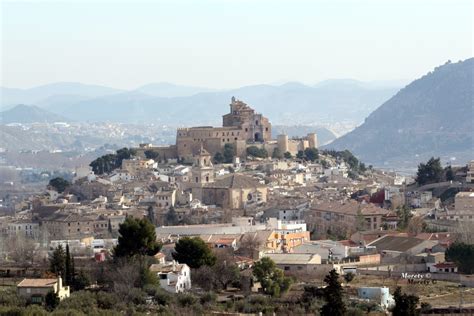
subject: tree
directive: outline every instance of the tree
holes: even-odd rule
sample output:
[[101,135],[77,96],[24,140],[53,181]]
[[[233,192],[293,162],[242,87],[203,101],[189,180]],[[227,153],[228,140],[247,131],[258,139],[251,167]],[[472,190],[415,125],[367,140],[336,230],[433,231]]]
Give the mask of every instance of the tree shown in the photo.
[[401,292],[401,288],[397,287],[394,293],[394,297],[395,305],[392,311],[392,316],[414,316],[419,315],[419,311],[416,310],[419,300],[418,296],[406,294]]
[[284,276],[284,274],[282,270],[276,267],[275,262],[267,257],[265,257],[260,260],[256,262],[253,268],[253,274],[257,280],[261,285],[265,293],[270,295],[274,297],[279,297],[282,293],[286,292],[290,288],[292,281],[290,278]]
[[221,254],[217,256],[217,261],[212,267],[204,265],[197,269],[194,269],[192,275],[194,285],[195,284],[207,291],[213,291],[217,290],[226,289],[229,284],[235,283],[240,281],[240,270],[234,262],[232,256],[225,254]]
[[45,305],[47,310],[50,311],[54,310],[59,304],[60,300],[58,294],[52,291],[51,291],[47,293],[45,297]]
[[74,291],[78,291],[83,290],[88,286],[90,285],[90,280],[88,276],[81,270],[75,277],[74,275],[74,281],[72,286],[73,286]]
[[59,193],[61,193],[65,191],[71,184],[70,182],[61,177],[57,177],[52,179],[49,181],[49,186],[53,188]]
[[58,245],[55,249],[51,255],[49,259],[50,263],[50,270],[51,272],[57,274],[55,275],[60,275],[65,278],[66,260],[66,254],[62,245]]
[[433,157],[428,160],[427,164],[421,162],[418,167],[417,175],[416,180],[419,185],[423,185],[431,183],[436,183],[442,181],[443,175],[443,169],[441,165],[440,158],[436,158]]
[[136,219],[132,217],[127,217],[123,223],[119,227],[119,234],[118,243],[114,250],[114,255],[117,257],[151,256],[155,255],[161,248],[161,244],[156,241],[156,237],[155,226],[151,224],[149,220],[145,218],[140,219]]
[[144,151],[145,157],[148,159],[152,159],[156,161],[159,160],[159,156],[160,156],[158,151],[150,149],[151,150],[148,150]]
[[285,152],[284,154],[284,158],[287,159],[292,159],[292,154],[289,152]]
[[282,159],[283,157],[283,155],[278,147],[275,147],[272,154],[272,158],[277,159]]
[[215,282],[216,288],[225,289],[231,284],[240,280],[240,270],[234,262],[232,257],[224,254],[219,255],[221,256],[217,256],[217,261],[212,267],[212,272],[215,276]]
[[349,283],[354,279],[355,275],[351,272],[347,273],[344,276],[345,281],[348,283]]
[[174,259],[180,263],[185,263],[190,267],[195,269],[200,267],[204,265],[211,266],[215,264],[217,259],[215,255],[211,252],[211,249],[207,245],[201,238],[197,237],[195,238],[185,237],[180,239],[175,245],[175,251],[172,255]]
[[324,279],[324,281],[327,285],[323,290],[323,296],[326,302],[326,304],[322,306],[321,311],[321,316],[343,316],[346,312],[346,308],[343,299],[342,294],[342,289],[341,285],[338,279],[339,275],[334,268],[329,273]]
[[232,163],[235,155],[235,149],[233,144],[225,144],[224,146],[223,157],[223,161],[226,163]]
[[446,181],[453,181],[455,178],[455,174],[451,166],[448,166],[445,170],[445,175]]
[[304,151],[304,155],[305,159],[306,159],[313,162],[318,159],[319,159],[319,153],[317,149],[315,148],[306,148]]
[[304,159],[304,151],[300,150],[297,152],[296,158],[300,159]]
[[10,259],[14,261],[17,265],[27,267],[31,265],[34,261],[36,257],[37,252],[36,245],[33,239],[27,237],[20,234],[16,234],[7,238],[0,238],[0,249],[3,246]]
[[219,164],[223,163],[224,161],[224,157],[222,153],[221,152],[217,152],[214,156],[213,161],[214,159],[214,163]]
[[398,208],[397,209],[398,223],[398,227],[401,229],[405,229],[407,228],[410,221],[410,220],[413,216],[410,209],[406,206],[404,205]]
[[255,258],[256,254],[262,245],[262,241],[255,237],[255,235],[251,234],[246,234],[241,240],[238,251],[242,255],[251,258]]
[[113,154],[108,154],[100,157],[99,157],[90,163],[90,167],[91,166],[94,173],[99,175],[101,174],[108,173],[115,169],[116,163],[116,156]]
[[165,217],[165,221],[166,225],[175,225],[179,223],[179,219],[174,207],[170,207],[170,208],[166,214]]
[[95,174],[100,174],[109,173],[114,170],[121,167],[123,159],[129,159],[136,155],[136,150],[127,148],[123,148],[118,150],[117,150],[115,154],[107,154],[99,157],[90,163],[91,168]]
[[68,243],[66,246],[65,261],[65,277],[64,275],[65,284],[71,286],[73,283],[74,272],[72,270],[72,265],[70,251]]
[[412,234],[416,235],[422,232],[426,224],[421,216],[415,216],[410,218],[407,227],[407,231]]
[[446,251],[446,258],[451,261],[457,264],[460,272],[467,274],[474,274],[474,244],[469,244],[462,242],[457,241],[451,245]]
[[247,155],[259,158],[266,158],[268,157],[268,153],[266,149],[262,148],[258,148],[257,146],[251,146],[247,148]]

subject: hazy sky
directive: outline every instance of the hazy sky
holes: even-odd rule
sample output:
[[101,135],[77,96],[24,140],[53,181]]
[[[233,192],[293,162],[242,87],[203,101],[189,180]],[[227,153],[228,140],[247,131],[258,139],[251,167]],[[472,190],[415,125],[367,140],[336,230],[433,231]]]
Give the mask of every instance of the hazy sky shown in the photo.
[[379,80],[414,79],[450,59],[454,62],[473,56],[473,1],[445,0],[344,1],[252,0],[132,1],[4,1],[0,0],[2,13],[1,70],[1,85],[11,87],[28,87],[58,81],[73,81],[105,85],[120,88],[133,88],[146,83],[166,81],[181,84],[220,88],[281,81],[299,81],[312,84],[328,78],[352,78],[366,81]]

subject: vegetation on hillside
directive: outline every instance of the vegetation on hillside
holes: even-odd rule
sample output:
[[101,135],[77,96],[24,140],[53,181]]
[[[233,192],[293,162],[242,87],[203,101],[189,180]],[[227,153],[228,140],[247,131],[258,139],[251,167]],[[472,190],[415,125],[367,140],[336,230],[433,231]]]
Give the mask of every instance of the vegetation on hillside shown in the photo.
[[90,163],[90,167],[91,166],[94,173],[100,175],[100,174],[109,173],[114,170],[121,167],[123,159],[129,159],[136,155],[136,150],[129,148],[123,148],[118,150],[117,150],[115,154],[107,154],[99,157]]

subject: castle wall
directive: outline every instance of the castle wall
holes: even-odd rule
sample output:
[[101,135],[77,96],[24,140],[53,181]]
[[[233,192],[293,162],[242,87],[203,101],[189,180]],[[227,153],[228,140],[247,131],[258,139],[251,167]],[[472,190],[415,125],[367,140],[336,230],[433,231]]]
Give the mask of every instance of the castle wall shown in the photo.
[[142,158],[146,158],[144,152],[148,150],[152,150],[159,153],[160,160],[161,159],[174,159],[178,158],[178,153],[177,146],[175,145],[172,145],[168,146],[151,146],[135,148],[138,156]]

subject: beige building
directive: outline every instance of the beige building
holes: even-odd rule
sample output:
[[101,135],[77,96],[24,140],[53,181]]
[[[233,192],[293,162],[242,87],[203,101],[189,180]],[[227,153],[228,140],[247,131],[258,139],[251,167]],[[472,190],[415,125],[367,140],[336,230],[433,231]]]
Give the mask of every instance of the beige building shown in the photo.
[[354,200],[349,200],[345,201],[323,202],[314,204],[311,208],[305,215],[305,220],[309,226],[311,226],[319,231],[325,231],[328,229],[335,229],[355,232],[357,230],[377,230],[382,227],[384,217],[390,212],[387,210],[379,207],[373,204],[368,204],[360,203]]
[[458,211],[465,211],[472,212],[474,215],[474,192],[460,192],[456,194],[455,199],[455,210]]
[[48,233],[52,239],[77,238],[81,237],[85,235],[91,235],[94,231],[94,218],[77,214],[54,213],[50,216],[42,220],[41,223],[43,227]]
[[27,302],[31,303],[44,304],[46,295],[50,292],[53,292],[57,294],[60,300],[61,300],[70,296],[70,290],[69,286],[63,286],[61,276],[56,279],[23,279],[17,286],[17,291],[18,295],[25,298]]
[[278,148],[282,153],[289,152],[294,156],[300,150],[308,148],[317,148],[318,144],[317,136],[314,132],[309,134],[305,137],[296,139],[289,139],[287,135],[280,135],[277,140],[272,140],[272,126],[268,119],[253,109],[245,103],[232,97],[229,113],[223,115],[223,122],[222,127],[205,126],[185,128],[180,128],[177,130],[176,145],[165,147],[155,147],[149,144],[141,144],[137,151],[138,154],[143,157],[146,150],[153,150],[159,153],[161,161],[171,158],[176,158],[191,161],[202,147],[210,153],[212,158],[218,152],[222,152],[226,144],[230,144],[234,146],[235,154],[240,157],[245,157],[247,147],[254,146],[265,148],[270,155],[272,154],[274,149]]
[[202,188],[202,202],[206,204],[219,206],[224,208],[237,209],[242,209],[250,206],[259,204],[267,201],[267,187],[251,177],[233,173],[216,180],[215,182],[207,184]]
[[466,176],[466,182],[469,183],[474,183],[474,160],[471,160],[468,165],[468,168]]
[[268,119],[261,114],[257,113],[245,103],[233,97],[230,104],[230,112],[223,116],[223,127],[213,127],[209,126],[178,129],[176,144],[179,158],[189,158],[199,150],[201,145],[213,155],[223,149],[226,144],[232,144],[236,150],[237,155],[240,156],[245,153],[246,143],[251,142],[262,143],[271,139],[271,124]]

